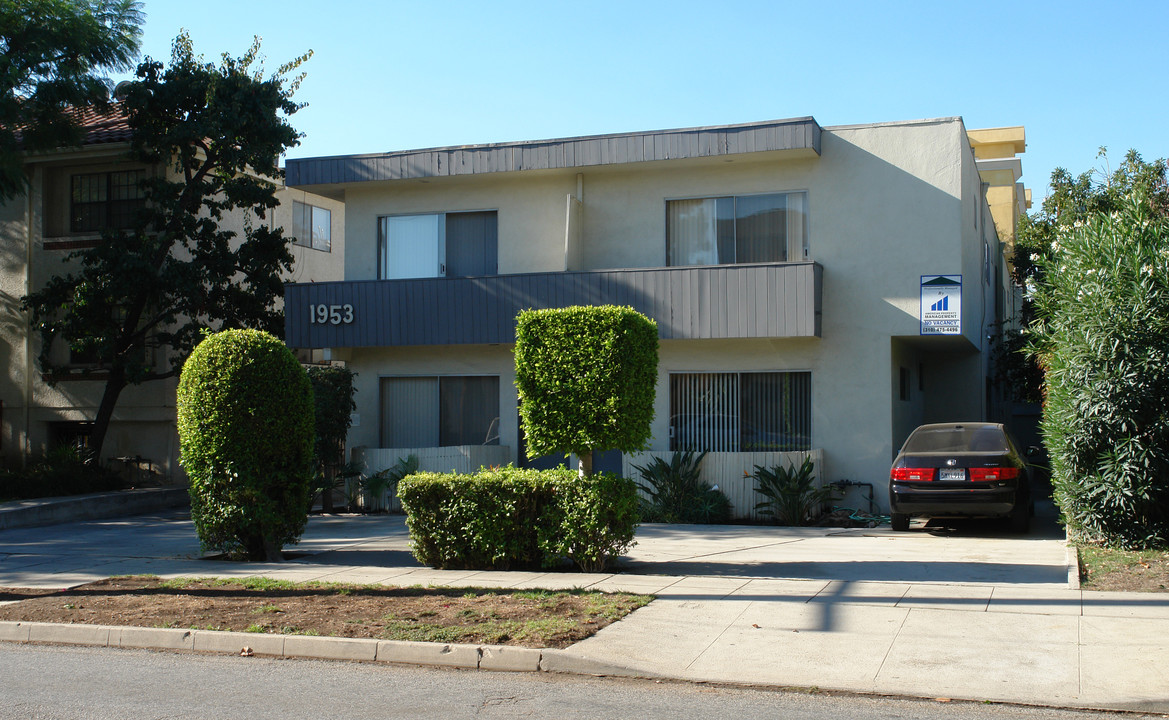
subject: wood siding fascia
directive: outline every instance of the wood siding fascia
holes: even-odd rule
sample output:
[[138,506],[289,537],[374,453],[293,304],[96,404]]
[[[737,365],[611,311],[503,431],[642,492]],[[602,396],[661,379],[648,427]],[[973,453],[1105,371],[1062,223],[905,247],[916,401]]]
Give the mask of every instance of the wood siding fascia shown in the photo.
[[[285,296],[285,327],[287,344],[295,348],[330,348],[513,343],[515,316],[523,309],[605,304],[629,305],[657,321],[661,339],[821,337],[822,266],[812,262],[789,263],[502,275],[466,278],[440,278],[289,284]],[[314,308],[324,305],[325,323],[314,322]],[[351,306],[353,322],[332,323],[330,317],[346,317]]]
[[547,170],[717,156],[769,151],[806,150],[821,154],[821,128],[812,117],[746,125],[688,129],[474,146],[413,150],[374,155],[354,155],[286,160],[286,185],[290,187],[538,170]]

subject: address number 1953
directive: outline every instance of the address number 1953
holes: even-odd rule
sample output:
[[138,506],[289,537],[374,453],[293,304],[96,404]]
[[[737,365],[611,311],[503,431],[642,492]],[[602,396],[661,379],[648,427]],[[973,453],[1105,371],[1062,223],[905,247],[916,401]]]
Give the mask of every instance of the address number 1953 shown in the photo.
[[310,306],[310,324],[331,324],[336,325],[354,323],[354,307],[350,304],[336,305],[316,304]]

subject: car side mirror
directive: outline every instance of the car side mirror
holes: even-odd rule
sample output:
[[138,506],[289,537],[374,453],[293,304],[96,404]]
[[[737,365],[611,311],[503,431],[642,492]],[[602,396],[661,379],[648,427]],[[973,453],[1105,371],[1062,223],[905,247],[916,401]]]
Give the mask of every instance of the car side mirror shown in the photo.
[[1025,453],[1027,457],[1034,457],[1042,453],[1042,448],[1036,445],[1032,445],[1027,448]]

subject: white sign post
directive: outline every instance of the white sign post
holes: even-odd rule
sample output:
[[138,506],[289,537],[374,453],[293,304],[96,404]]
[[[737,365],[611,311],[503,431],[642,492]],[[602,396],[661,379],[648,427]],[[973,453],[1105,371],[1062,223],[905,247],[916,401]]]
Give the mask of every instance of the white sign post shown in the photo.
[[961,302],[962,298],[961,275],[922,275],[921,279],[920,310],[920,335],[961,335]]

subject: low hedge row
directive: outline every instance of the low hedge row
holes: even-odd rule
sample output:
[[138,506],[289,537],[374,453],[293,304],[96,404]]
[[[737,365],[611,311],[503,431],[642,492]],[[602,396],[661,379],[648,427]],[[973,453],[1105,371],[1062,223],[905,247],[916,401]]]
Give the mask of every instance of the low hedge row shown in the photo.
[[444,569],[505,569],[519,567],[552,567],[567,559],[586,572],[602,571],[609,560],[631,548],[637,523],[637,497],[635,485],[629,480],[606,472],[582,479],[575,471],[564,469],[540,471],[508,467],[468,474],[418,473],[402,479],[397,492],[407,516],[414,556],[423,564]]
[[123,478],[115,471],[97,464],[86,464],[84,455],[72,447],[63,446],[50,451],[47,456],[24,470],[14,470],[0,469],[0,500],[65,496],[119,490],[124,486]]

